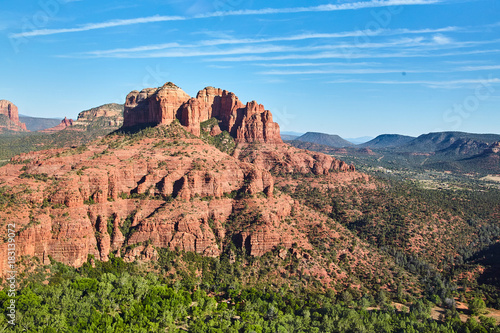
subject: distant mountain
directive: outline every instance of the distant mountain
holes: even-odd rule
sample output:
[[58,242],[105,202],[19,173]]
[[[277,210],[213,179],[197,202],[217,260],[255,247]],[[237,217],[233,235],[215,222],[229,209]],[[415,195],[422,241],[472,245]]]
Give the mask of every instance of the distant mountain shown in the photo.
[[284,141],[289,141],[297,139],[299,136],[292,135],[282,134],[281,135],[281,139]]
[[435,152],[441,154],[453,155],[470,156],[480,154],[492,144],[496,142],[500,141],[500,135],[496,134],[477,134],[461,132],[439,132],[422,135],[399,148],[398,150],[406,152]]
[[306,142],[315,143],[337,148],[352,147],[356,145],[344,139],[337,135],[332,135],[323,133],[313,132],[308,132],[295,140]]
[[34,131],[38,131],[50,128],[56,126],[61,122],[61,118],[46,118],[34,117],[23,115],[19,115],[19,120],[24,123],[25,123],[28,130],[33,132]]
[[352,143],[357,144],[362,144],[367,142],[375,138],[368,136],[363,136],[365,137],[351,138],[344,139]]
[[364,148],[375,148],[377,149],[390,148],[402,146],[410,142],[416,138],[414,137],[395,134],[384,134],[378,136],[374,139],[370,141],[363,144],[359,145],[359,147]]
[[292,136],[299,137],[305,134],[305,133],[290,131],[280,131],[280,134],[283,135],[287,135]]

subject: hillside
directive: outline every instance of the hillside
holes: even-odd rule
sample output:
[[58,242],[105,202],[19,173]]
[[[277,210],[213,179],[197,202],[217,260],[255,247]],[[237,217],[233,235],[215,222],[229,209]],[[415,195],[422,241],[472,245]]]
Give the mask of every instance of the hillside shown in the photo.
[[431,133],[422,135],[405,145],[398,148],[400,151],[409,152],[428,152],[451,153],[458,155],[472,155],[480,153],[491,144],[500,141],[500,135],[496,134],[479,134],[460,132],[440,132],[436,133]]
[[404,146],[416,138],[414,137],[395,134],[384,134],[378,136],[372,140],[357,146],[363,148],[368,147],[374,149],[392,148]]
[[343,139],[337,135],[332,135],[323,133],[313,132],[308,132],[294,140],[313,143],[320,144],[336,148],[340,148],[349,147],[355,146],[355,144]]

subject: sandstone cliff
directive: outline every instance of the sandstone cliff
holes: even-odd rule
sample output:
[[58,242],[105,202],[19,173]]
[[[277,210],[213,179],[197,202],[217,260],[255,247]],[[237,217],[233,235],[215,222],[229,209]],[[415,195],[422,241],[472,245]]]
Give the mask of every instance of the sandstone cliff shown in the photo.
[[279,131],[279,125],[273,121],[271,113],[255,101],[243,104],[235,94],[218,88],[208,87],[198,92],[196,98],[191,98],[177,86],[170,82],[157,89],[150,88],[140,91],[133,91],[127,95],[124,114],[124,128],[139,126],[168,124],[177,118],[189,132],[200,137],[200,124],[212,118],[219,120],[219,130],[228,132],[238,143],[250,143],[254,142],[269,143],[282,143]]
[[4,130],[15,131],[27,131],[25,123],[20,122],[18,114],[18,109],[16,105],[9,101],[5,100],[0,100],[0,131]]
[[124,122],[123,127],[127,128],[137,126],[148,125],[169,124],[176,119],[178,110],[182,104],[191,98],[184,91],[170,82],[159,88],[149,88],[138,91],[133,91],[127,94],[124,111]]
[[84,128],[86,129],[94,127],[98,127],[101,129],[106,128],[110,130],[114,130],[120,128],[123,124],[123,117],[124,107],[122,104],[110,103],[111,104],[106,104],[87,110],[80,112],[76,121],[72,122],[75,128]]

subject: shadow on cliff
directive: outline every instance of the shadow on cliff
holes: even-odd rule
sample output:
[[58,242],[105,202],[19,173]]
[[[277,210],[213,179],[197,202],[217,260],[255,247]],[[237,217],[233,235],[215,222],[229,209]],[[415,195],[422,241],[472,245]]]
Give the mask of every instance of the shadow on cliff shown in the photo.
[[135,134],[147,128],[154,127],[155,127],[159,124],[156,123],[148,123],[144,124],[140,124],[132,126],[126,127],[122,127],[110,133],[111,134]]

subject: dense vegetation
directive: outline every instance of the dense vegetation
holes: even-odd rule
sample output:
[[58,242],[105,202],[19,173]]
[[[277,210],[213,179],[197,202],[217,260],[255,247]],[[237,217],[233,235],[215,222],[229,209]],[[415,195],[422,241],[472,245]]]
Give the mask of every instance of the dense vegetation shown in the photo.
[[[0,327],[16,332],[169,332],[349,332],[500,332],[493,320],[482,316],[471,319],[464,323],[452,312],[440,321],[432,320],[429,315],[432,304],[426,300],[417,300],[406,309],[397,311],[383,294],[375,299],[369,295],[355,300],[347,293],[335,294],[330,291],[324,294],[310,292],[286,287],[261,286],[257,288],[242,286],[234,272],[237,267],[226,258],[217,259],[204,257],[191,253],[162,251],[157,266],[157,272],[171,270],[172,261],[178,268],[174,277],[147,271],[143,265],[125,263],[122,259],[112,257],[109,262],[94,262],[92,258],[79,269],[56,263],[38,269],[25,279],[17,297],[17,324],[13,330],[8,325],[4,316],[0,316]],[[0,291],[0,301],[4,314],[8,301],[5,291]],[[195,267],[199,269],[200,280],[196,283],[189,271]]]
[[[498,253],[498,244],[500,237],[500,191],[496,189],[431,190],[423,188],[418,182],[397,180],[390,177],[378,180],[377,188],[364,187],[362,183],[345,188],[330,190],[322,188],[321,180],[316,186],[310,186],[315,182],[314,178],[294,180],[294,187],[288,182],[281,189],[307,205],[342,223],[360,237],[393,257],[396,263],[409,272],[418,276],[425,287],[428,298],[443,301],[461,296],[470,299],[477,297],[485,299],[488,306],[500,309],[498,266],[494,259],[494,253]],[[479,266],[486,267],[485,272],[472,278],[465,278],[468,272],[474,272]],[[470,293],[465,292],[466,288],[473,289]]]

